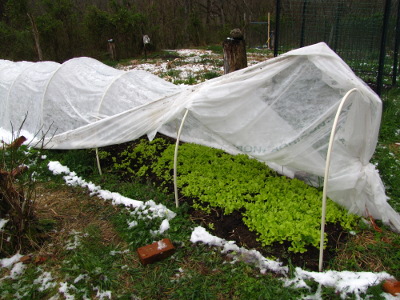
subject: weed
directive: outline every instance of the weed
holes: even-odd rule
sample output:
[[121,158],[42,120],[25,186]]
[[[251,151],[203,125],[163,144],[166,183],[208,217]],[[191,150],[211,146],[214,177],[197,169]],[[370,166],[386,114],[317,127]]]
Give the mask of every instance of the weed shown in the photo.
[[206,49],[218,54],[222,54],[223,53],[223,49],[221,45],[210,45],[206,47]]
[[43,166],[41,155],[39,150],[28,149],[27,145],[22,145],[26,140],[22,135],[9,145],[4,144],[0,150],[0,218],[5,218],[7,222],[4,227],[3,233],[0,239],[0,256],[7,256],[21,250],[28,251],[37,248],[41,241],[38,233],[40,231],[35,213],[35,203],[36,197],[35,190],[36,182]]
[[180,84],[193,85],[197,83],[197,81],[196,77],[192,76],[190,76],[186,79],[182,80],[180,79],[174,80],[174,84]]
[[208,72],[204,73],[203,78],[205,79],[203,80],[207,80],[221,76],[222,75],[218,73],[213,71]]
[[94,150],[53,150],[47,152],[48,156],[53,160],[57,160],[62,164],[68,167],[75,172],[80,176],[88,176],[99,171],[97,171],[96,159]]

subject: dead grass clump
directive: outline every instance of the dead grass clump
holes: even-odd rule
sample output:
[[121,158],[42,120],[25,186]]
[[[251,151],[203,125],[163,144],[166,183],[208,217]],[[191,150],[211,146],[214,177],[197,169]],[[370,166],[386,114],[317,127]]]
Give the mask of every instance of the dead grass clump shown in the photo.
[[370,230],[365,230],[349,238],[346,243],[340,245],[335,261],[335,268],[339,270],[369,271],[374,272],[381,272],[386,271],[390,274],[395,263],[394,261],[392,265],[388,265],[387,258],[390,252],[400,247],[392,236],[395,233],[388,231],[382,231],[382,233]]
[[50,188],[45,185],[41,185],[37,187],[38,196],[37,199],[37,215],[40,220],[53,220],[55,225],[53,230],[47,233],[48,238],[45,244],[40,248],[40,253],[50,255],[59,255],[64,249],[66,241],[70,238],[71,232],[83,232],[89,225],[98,228],[101,234],[101,243],[105,245],[124,243],[116,232],[110,220],[110,216],[119,209],[96,197],[90,196],[87,191],[80,188],[76,188],[65,186],[64,187]]

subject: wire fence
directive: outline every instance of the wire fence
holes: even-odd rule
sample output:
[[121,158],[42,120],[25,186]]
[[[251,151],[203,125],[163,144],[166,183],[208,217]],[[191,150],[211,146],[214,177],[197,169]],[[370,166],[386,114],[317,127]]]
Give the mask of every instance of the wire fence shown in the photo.
[[275,10],[268,19],[251,22],[248,32],[248,44],[253,47],[260,46],[273,49],[275,56],[293,49],[324,41],[339,55],[343,58],[353,71],[380,94],[382,89],[396,84],[398,64],[398,49],[399,35],[398,24],[399,1],[391,0],[286,0],[276,0]]

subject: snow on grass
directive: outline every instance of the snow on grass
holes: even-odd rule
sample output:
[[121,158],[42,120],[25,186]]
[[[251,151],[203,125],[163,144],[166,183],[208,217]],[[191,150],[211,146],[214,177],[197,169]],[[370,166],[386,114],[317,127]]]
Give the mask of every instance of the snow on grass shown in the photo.
[[[282,263],[270,260],[264,257],[257,250],[248,250],[238,246],[232,241],[228,241],[212,235],[205,230],[205,228],[198,226],[193,231],[190,239],[192,243],[202,243],[211,246],[216,246],[222,248],[221,253],[234,253],[230,255],[237,261],[244,261],[252,264],[259,268],[262,274],[269,270],[279,274],[284,275],[283,281],[285,286],[290,287],[311,289],[306,282],[310,280],[314,281],[322,286],[334,288],[337,293],[340,293],[342,299],[346,299],[349,294],[354,294],[357,299],[361,299],[360,294],[365,293],[369,287],[377,285],[386,280],[395,278],[386,272],[375,273],[371,272],[332,271],[316,272],[306,271],[298,267],[295,269],[294,278],[288,278],[288,274],[289,268],[286,266],[282,266]],[[317,293],[313,299],[323,299]],[[387,299],[391,299],[389,294],[387,294]]]
[[[153,74],[161,77],[165,80],[172,82],[176,82],[190,80],[191,84],[195,84],[200,83],[205,80],[203,75],[209,72],[215,73],[220,75],[224,75],[223,60],[223,55],[221,54],[215,53],[210,50],[194,49],[178,49],[176,50],[164,50],[167,52],[176,53],[178,57],[169,61],[165,61],[160,59],[154,60],[150,62],[142,62],[138,60],[132,60],[130,64],[126,65],[118,65],[117,68],[125,71],[136,70],[144,70]],[[271,52],[255,52],[257,53],[247,52],[248,66],[251,66],[271,58]]]
[[143,63],[145,64],[133,65],[122,66],[118,68],[125,71],[136,70],[143,70],[151,73],[157,75],[161,73],[167,72],[167,63],[162,63],[157,65],[155,64]]
[[111,291],[102,291],[100,287],[95,287],[94,290],[97,291],[96,298],[103,299],[112,299],[111,294],[112,294]]
[[[167,75],[163,78],[172,81],[175,79],[186,80],[191,77],[195,77],[203,73],[211,71],[216,72],[222,75],[223,73],[223,68],[221,63],[222,59],[221,55],[214,54],[209,50],[185,49],[180,49],[178,50],[165,50],[168,51],[177,53],[180,57],[170,61],[161,61],[154,63],[138,63],[138,61],[132,61],[132,65],[119,66],[118,68],[125,71],[134,70],[144,70],[155,75]],[[168,75],[171,70],[176,74],[173,76]],[[211,61],[205,61],[208,57]]]
[[70,285],[69,286],[67,282],[61,282],[60,285],[59,290],[58,288],[59,293],[63,294],[66,300],[73,300],[75,299],[74,295],[72,295],[69,293],[71,289],[72,290],[76,292],[77,290],[72,284]]
[[151,218],[165,218],[165,220],[169,220],[173,219],[177,215],[172,211],[168,209],[168,208],[161,204],[157,204],[152,200],[147,201],[145,202],[128,198],[118,193],[112,192],[106,190],[102,190],[101,187],[96,185],[91,182],[87,182],[82,178],[77,176],[75,172],[71,172],[68,167],[62,165],[57,161],[51,161],[48,165],[49,169],[53,174],[58,175],[67,174],[63,176],[63,177],[67,185],[74,186],[78,186],[89,189],[91,196],[96,196],[105,200],[111,200],[113,205],[123,205],[129,208],[135,209],[132,213],[145,214]]
[[[70,234],[72,237],[72,241],[67,242],[66,246],[65,247],[66,250],[73,250],[80,246],[81,242],[81,238],[82,236],[81,232],[80,232],[73,230],[72,230]],[[85,237],[88,235],[86,234],[82,235]]]
[[0,259],[0,266],[3,268],[11,268],[15,263],[19,262],[23,255],[22,255],[18,253],[13,256],[9,258]]
[[232,241],[227,241],[221,238],[214,236],[207,232],[205,228],[199,226],[194,229],[192,233],[190,240],[193,243],[201,242],[210,246],[217,246],[223,248],[222,253],[227,253],[231,252],[235,253],[235,259],[242,260],[248,263],[253,263],[259,268],[261,273],[265,274],[268,269],[276,273],[283,274],[283,275],[287,274],[289,270],[287,266],[282,266],[281,262],[270,260],[262,256],[258,251],[254,250],[248,250],[244,248],[238,246]]
[[360,298],[360,293],[365,293],[370,286],[374,286],[379,284],[385,280],[394,279],[392,276],[385,272],[375,273],[369,272],[331,271],[331,270],[323,272],[312,272],[303,270],[298,267],[295,270],[294,278],[285,280],[285,286],[308,287],[305,280],[312,280],[323,286],[335,288],[335,292],[340,293],[342,299],[345,299],[349,294],[353,294]]
[[40,285],[38,289],[38,291],[42,291],[40,292],[47,290],[47,289],[55,287],[57,284],[56,282],[53,282],[53,278],[51,273],[49,272],[43,272],[40,276],[33,281],[33,284],[37,284]]
[[17,279],[19,276],[23,274],[26,268],[26,264],[25,266],[22,262],[18,262],[13,265],[11,270],[10,273],[9,277],[13,279]]
[[161,224],[158,230],[151,231],[151,233],[153,236],[161,234],[168,230],[170,227],[169,221],[166,219],[164,219]]
[[176,50],[169,50],[172,51],[176,52],[181,56],[192,57],[205,55],[209,56],[213,55],[213,52],[210,50],[192,49],[180,49]]

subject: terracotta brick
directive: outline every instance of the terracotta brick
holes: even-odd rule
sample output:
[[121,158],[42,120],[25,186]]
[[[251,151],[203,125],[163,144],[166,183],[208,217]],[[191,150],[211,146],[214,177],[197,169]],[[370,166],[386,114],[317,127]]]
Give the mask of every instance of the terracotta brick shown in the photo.
[[139,256],[141,263],[144,265],[150,264],[168,257],[174,253],[175,249],[175,248],[169,239],[165,238],[157,242],[152,243],[152,244],[141,247],[137,249],[137,252]]
[[396,296],[396,294],[400,293],[400,282],[396,280],[387,280],[383,283],[383,287],[382,285],[384,291],[393,295],[394,296]]
[[32,260],[32,256],[28,255],[24,255],[26,256],[21,257],[19,261],[25,264],[30,263]]

